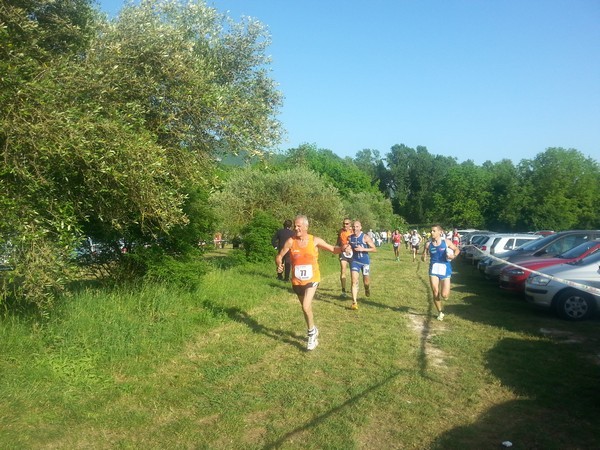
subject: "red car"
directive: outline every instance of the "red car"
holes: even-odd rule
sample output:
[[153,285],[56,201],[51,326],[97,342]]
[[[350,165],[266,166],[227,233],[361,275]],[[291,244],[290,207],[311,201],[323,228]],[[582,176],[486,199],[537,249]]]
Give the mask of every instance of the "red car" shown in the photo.
[[592,240],[583,243],[563,253],[551,258],[530,260],[522,261],[517,264],[521,267],[508,266],[501,270],[499,281],[500,288],[518,293],[523,293],[525,289],[525,282],[529,276],[532,270],[537,271],[542,268],[554,265],[572,262],[578,260],[594,253],[600,250],[600,240]]

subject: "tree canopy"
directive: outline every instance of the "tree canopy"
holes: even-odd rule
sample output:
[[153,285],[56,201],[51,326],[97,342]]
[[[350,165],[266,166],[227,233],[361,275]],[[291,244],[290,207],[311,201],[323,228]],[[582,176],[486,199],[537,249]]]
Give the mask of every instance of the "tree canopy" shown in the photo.
[[[189,222],[185,209],[189,191],[201,186],[210,191],[216,157],[231,153],[259,154],[279,141],[280,126],[275,117],[282,98],[268,74],[269,59],[264,52],[270,41],[264,26],[248,18],[237,24],[201,1],[191,2],[148,0],[128,5],[116,19],[105,22],[88,1],[57,0],[52,2],[33,0],[1,5],[0,36],[2,40],[0,141],[4,163],[0,178],[0,203],[5,207],[0,226],[4,239],[10,239],[16,250],[12,256],[15,269],[10,276],[13,281],[33,278],[59,270],[62,274],[43,291],[55,290],[66,280],[69,257],[83,234],[113,241],[121,237],[140,240],[153,239]],[[38,302],[43,292],[25,289],[21,293]],[[10,286],[28,286],[23,281]]]

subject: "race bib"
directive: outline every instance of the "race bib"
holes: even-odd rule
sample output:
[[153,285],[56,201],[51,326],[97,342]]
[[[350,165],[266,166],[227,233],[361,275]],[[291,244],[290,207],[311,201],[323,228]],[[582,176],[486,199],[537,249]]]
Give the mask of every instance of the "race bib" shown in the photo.
[[294,277],[300,280],[305,281],[309,280],[313,278],[313,269],[312,265],[297,265],[294,269]]
[[368,276],[370,272],[370,265],[368,264],[365,265],[364,264],[362,269],[363,275]]
[[433,275],[439,275],[444,276],[446,275],[446,271],[447,269],[446,264],[436,263],[432,264],[431,273]]

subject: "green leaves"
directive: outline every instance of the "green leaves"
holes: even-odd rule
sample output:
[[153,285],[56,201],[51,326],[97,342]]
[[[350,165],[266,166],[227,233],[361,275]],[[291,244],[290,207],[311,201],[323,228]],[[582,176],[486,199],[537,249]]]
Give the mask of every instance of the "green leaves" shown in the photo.
[[[189,244],[190,236],[180,230],[189,223],[188,192],[209,191],[215,156],[230,153],[260,154],[279,140],[279,125],[274,118],[282,98],[264,71],[268,60],[264,53],[269,40],[263,26],[253,21],[234,24],[201,1],[192,2],[149,0],[127,6],[118,18],[106,23],[86,0],[30,0],[0,6],[0,78],[2,85],[0,92],[0,146],[4,163],[0,176],[0,203],[6,206],[0,226],[5,236],[15,236],[22,245],[14,258],[16,270],[10,282],[14,292],[42,306],[66,282],[71,249],[84,234],[108,243],[123,238],[144,243],[175,231],[169,242],[169,249],[180,249]],[[174,243],[177,235],[186,243]]]

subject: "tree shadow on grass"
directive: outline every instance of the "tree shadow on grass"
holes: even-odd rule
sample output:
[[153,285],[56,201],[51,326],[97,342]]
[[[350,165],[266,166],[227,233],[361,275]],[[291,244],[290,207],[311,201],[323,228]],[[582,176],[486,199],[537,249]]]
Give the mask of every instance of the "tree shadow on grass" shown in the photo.
[[515,449],[579,449],[598,448],[598,437],[600,433],[600,393],[597,382],[600,377],[600,367],[575,345],[558,342],[507,338],[501,341],[487,353],[487,368],[504,384],[524,399],[514,400],[494,406],[481,415],[474,424],[455,428],[440,436],[431,447],[436,449],[489,448],[500,448],[503,441],[510,441]]
[[371,307],[390,310],[390,311],[397,312],[407,312],[411,309],[410,308],[406,306],[392,306],[380,303],[367,299],[360,299],[359,301],[361,305],[367,305]]
[[300,336],[297,334],[268,327],[261,324],[246,312],[238,308],[224,308],[207,301],[203,304],[208,308],[216,312],[221,312],[227,315],[232,320],[248,327],[255,333],[259,333],[271,338],[285,343],[302,350],[305,351],[305,335]]
[[267,282],[268,285],[274,288],[286,291],[286,292],[293,293],[291,282],[287,281],[287,282],[282,281],[275,278]]
[[364,398],[380,389],[402,373],[401,371],[397,371],[379,382],[366,389],[359,394],[354,396],[337,406],[315,417],[303,425],[296,428],[286,433],[276,440],[264,446],[263,449],[273,449],[280,448],[285,445],[285,443],[296,435],[298,435],[317,426],[329,418],[349,408],[355,408],[355,405],[363,398]]
[[[559,320],[553,312],[539,309],[523,301],[523,297],[501,290],[496,283],[486,280],[474,270],[463,269],[453,276],[453,291],[463,293],[463,304],[452,304],[452,313],[467,320],[520,333],[528,333],[536,339],[505,338],[499,341],[487,354],[487,367],[492,374],[522,398],[495,405],[484,413],[471,425],[458,427],[439,437],[432,447],[436,449],[473,448],[499,448],[504,441],[510,441],[516,449],[577,449],[598,448],[597,437],[600,433],[600,391],[596,385],[600,375],[600,366],[593,356],[598,354],[597,319],[577,324]],[[551,340],[540,339],[545,331]]]

